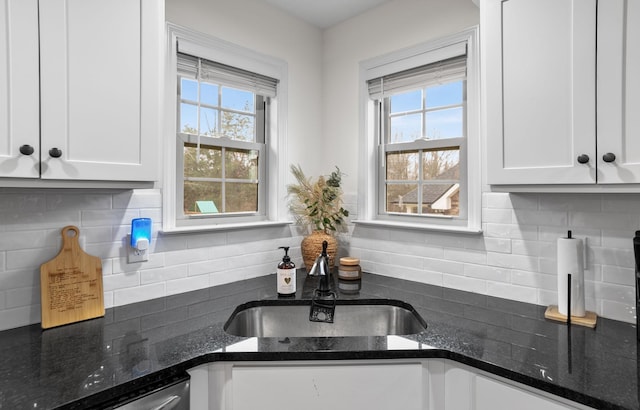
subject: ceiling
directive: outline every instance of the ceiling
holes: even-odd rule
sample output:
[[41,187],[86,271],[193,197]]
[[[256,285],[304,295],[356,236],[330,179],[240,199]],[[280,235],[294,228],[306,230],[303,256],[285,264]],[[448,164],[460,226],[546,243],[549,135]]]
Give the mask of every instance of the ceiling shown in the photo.
[[310,23],[322,29],[327,28],[364,12],[391,0],[263,0],[266,2],[284,11]]

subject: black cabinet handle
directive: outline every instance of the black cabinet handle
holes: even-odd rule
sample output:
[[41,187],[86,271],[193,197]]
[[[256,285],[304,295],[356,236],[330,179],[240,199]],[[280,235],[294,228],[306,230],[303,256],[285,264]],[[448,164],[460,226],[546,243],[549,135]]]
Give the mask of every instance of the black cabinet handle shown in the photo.
[[582,154],[577,157],[577,162],[581,164],[585,164],[589,162],[589,156],[585,154]]
[[31,155],[34,153],[34,149],[31,145],[25,144],[26,145],[22,145],[19,149],[20,153],[24,155]]
[[53,148],[49,150],[49,155],[53,158],[57,158],[61,157],[62,153],[63,152],[59,149],[57,148]]
[[603,155],[603,161],[609,163],[614,162],[616,158],[615,154],[611,153],[607,153]]

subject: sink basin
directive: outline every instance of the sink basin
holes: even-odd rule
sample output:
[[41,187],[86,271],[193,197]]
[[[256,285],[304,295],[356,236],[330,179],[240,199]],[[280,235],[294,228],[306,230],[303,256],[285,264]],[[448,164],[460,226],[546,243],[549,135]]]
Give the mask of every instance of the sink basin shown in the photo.
[[309,320],[311,300],[268,300],[248,302],[237,307],[223,328],[228,334],[246,337],[335,337],[404,335],[418,333],[426,329],[427,324],[411,305],[398,300],[378,299],[365,299],[361,300],[336,300],[334,323],[313,322]]

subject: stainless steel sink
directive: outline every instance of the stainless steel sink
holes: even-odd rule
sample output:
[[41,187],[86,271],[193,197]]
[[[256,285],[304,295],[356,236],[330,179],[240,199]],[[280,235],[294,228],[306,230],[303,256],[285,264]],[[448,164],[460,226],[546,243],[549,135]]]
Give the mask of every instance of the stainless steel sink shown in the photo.
[[228,334],[246,337],[332,337],[406,335],[418,333],[426,329],[427,324],[411,305],[398,300],[378,299],[367,299],[363,300],[336,300],[334,323],[313,322],[309,320],[311,300],[268,300],[249,302],[237,307],[223,328]]

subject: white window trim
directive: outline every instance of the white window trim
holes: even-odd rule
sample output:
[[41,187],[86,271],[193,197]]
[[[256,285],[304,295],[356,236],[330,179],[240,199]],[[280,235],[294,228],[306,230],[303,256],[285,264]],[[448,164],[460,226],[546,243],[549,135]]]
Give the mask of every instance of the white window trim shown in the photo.
[[[358,193],[358,211],[359,219],[353,222],[358,224],[406,229],[416,229],[465,233],[481,233],[481,141],[480,96],[480,70],[478,34],[478,27],[476,26],[456,34],[366,60],[360,63],[359,82],[359,96],[360,147]],[[378,190],[378,158],[379,154],[375,136],[375,124],[374,105],[369,96],[367,81],[379,77],[433,62],[445,58],[440,51],[451,45],[466,42],[467,46],[467,122],[468,126],[467,143],[467,183],[468,189],[467,212],[467,226],[459,226],[428,223],[428,216],[418,222],[391,221],[378,218],[377,212]]]
[[[166,23],[167,41],[165,75],[166,92],[165,99],[165,116],[163,192],[163,233],[174,233],[219,230],[244,229],[252,227],[283,225],[292,223],[287,219],[286,199],[286,177],[288,168],[287,143],[288,77],[288,64],[284,61],[172,23]],[[222,223],[214,218],[196,226],[177,226],[176,197],[177,193],[176,150],[176,129],[177,51],[178,38],[181,42],[181,50],[188,44],[188,51],[200,57],[268,76],[279,80],[277,98],[272,99],[272,113],[278,120],[271,122],[268,132],[271,136],[266,143],[267,163],[266,215],[264,220],[258,221],[241,220],[233,223]]]

